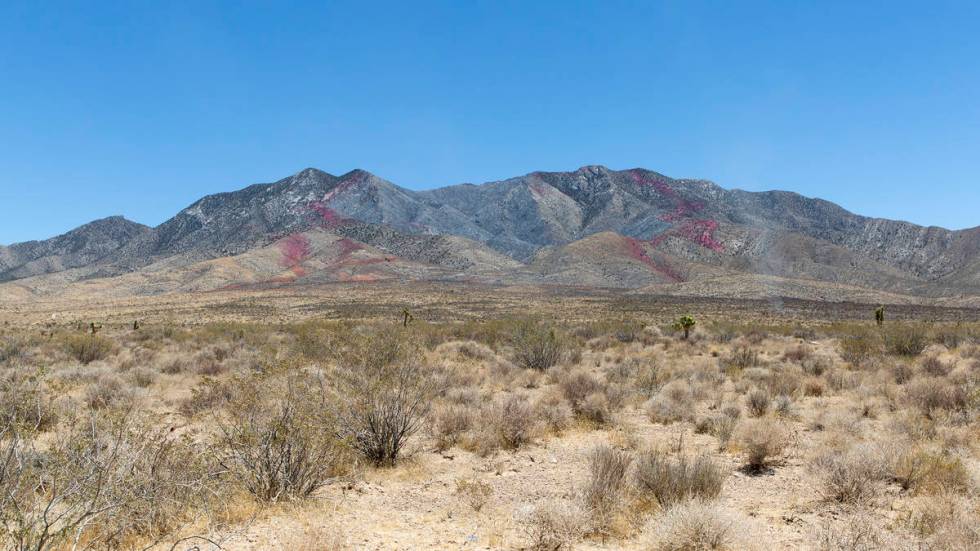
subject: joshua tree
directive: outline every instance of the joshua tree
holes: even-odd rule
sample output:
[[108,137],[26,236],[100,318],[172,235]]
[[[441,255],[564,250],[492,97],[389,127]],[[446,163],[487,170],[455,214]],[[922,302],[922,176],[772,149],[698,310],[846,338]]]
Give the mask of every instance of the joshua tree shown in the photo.
[[675,328],[679,329],[684,331],[684,340],[688,339],[691,328],[695,326],[697,322],[692,316],[688,315],[684,315],[676,320],[675,325],[674,323]]
[[878,327],[882,326],[884,322],[884,317],[885,307],[882,305],[875,310],[875,320]]

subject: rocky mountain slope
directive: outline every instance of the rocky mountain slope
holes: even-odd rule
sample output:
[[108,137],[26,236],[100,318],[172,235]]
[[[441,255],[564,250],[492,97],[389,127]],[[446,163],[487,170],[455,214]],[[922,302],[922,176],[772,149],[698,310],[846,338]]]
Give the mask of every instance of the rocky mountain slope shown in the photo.
[[141,236],[151,232],[149,227],[127,220],[119,215],[91,222],[62,235],[43,241],[31,241],[12,245],[8,247],[0,246],[0,282],[6,281],[90,265],[104,259],[128,243]]
[[[590,165],[571,172],[542,172],[480,185],[465,184],[424,191],[407,190],[359,169],[337,177],[316,169],[307,169],[274,183],[252,185],[241,190],[204,197],[153,229],[118,218],[97,221],[50,240],[0,247],[0,281],[18,280],[22,287],[57,289],[44,277],[68,285],[73,282],[133,274],[196,273],[194,267],[226,257],[248,264],[249,255],[278,255],[278,260],[246,275],[240,270],[228,270],[194,288],[217,287],[242,283],[340,280],[345,260],[318,258],[315,240],[326,240],[363,255],[361,277],[411,279],[458,278],[505,283],[530,283],[639,288],[658,285],[717,295],[728,280],[736,287],[756,288],[743,282],[792,281],[793,294],[805,295],[812,286],[822,298],[833,299],[833,285],[896,295],[942,297],[980,294],[980,228],[958,231],[859,216],[828,202],[779,191],[757,193],[724,189],[708,181],[674,179],[643,169],[617,171]],[[167,285],[150,285],[152,292],[167,292]],[[149,288],[137,287],[132,292],[149,292]]]

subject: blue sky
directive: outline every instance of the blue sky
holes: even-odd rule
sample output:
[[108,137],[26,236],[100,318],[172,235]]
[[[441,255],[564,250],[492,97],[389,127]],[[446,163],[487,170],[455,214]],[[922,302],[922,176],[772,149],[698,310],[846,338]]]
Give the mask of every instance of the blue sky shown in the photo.
[[644,167],[677,177],[697,177],[748,190],[785,189],[829,199],[859,213],[958,228],[980,225],[980,3],[974,2],[515,2],[21,2],[0,2],[0,244],[49,237],[91,220],[117,213],[150,225],[158,224],[202,195],[275,180],[312,165],[335,174],[362,167],[409,189],[494,180],[538,170],[570,170],[592,163],[621,168]]

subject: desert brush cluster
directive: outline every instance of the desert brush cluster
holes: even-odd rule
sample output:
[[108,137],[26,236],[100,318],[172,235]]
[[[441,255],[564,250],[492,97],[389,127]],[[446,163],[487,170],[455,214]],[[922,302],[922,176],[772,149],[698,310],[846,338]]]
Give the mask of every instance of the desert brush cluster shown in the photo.
[[980,326],[971,323],[741,321],[695,318],[679,311],[673,319],[625,318],[565,321],[527,317],[432,323],[402,316],[399,308],[388,321],[315,320],[284,323],[152,323],[3,326],[0,337],[0,548],[21,551],[77,549],[635,549],[639,550],[850,549],[979,549],[980,540]]

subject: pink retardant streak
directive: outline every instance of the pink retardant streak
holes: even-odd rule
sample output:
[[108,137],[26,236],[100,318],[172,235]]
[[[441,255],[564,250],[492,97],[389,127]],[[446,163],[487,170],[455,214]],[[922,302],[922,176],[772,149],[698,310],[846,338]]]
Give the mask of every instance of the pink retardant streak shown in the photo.
[[354,252],[363,249],[363,246],[356,242],[348,238],[344,237],[337,241],[339,248],[338,257],[338,261],[344,261]]
[[674,202],[674,209],[658,218],[667,223],[676,224],[674,228],[665,232],[651,240],[652,245],[659,245],[670,235],[676,235],[698,244],[716,252],[724,252],[724,245],[713,236],[719,226],[718,221],[711,219],[692,219],[694,214],[704,209],[704,204],[682,198],[670,185],[665,182],[649,178],[645,178],[634,172],[631,178],[640,185],[650,186]]
[[668,265],[664,264],[659,264],[650,257],[644,249],[641,241],[637,239],[629,237],[625,237],[627,249],[631,257],[645,264],[655,271],[663,275],[674,282],[680,282],[684,280],[679,274]]
[[358,174],[337,184],[335,187],[325,194],[322,200],[311,203],[309,208],[320,216],[324,228],[330,229],[338,227],[351,221],[350,219],[344,217],[328,206],[329,202],[347,190],[366,179],[365,174]]
[[[630,176],[638,185],[651,187],[663,196],[669,199],[674,205],[672,210],[658,217],[661,221],[671,224],[672,227],[649,240],[650,245],[655,249],[672,236],[677,236],[719,253],[724,252],[724,246],[714,235],[720,224],[714,219],[697,219],[693,216],[705,208],[703,203],[688,200],[682,197],[666,182],[651,178],[647,178],[634,171]],[[636,239],[628,238],[631,255],[644,262],[659,273],[666,275],[675,281],[682,280],[672,268],[664,263],[658,264],[650,258]]]
[[288,237],[279,243],[279,247],[281,255],[280,261],[280,265],[292,271],[296,277],[301,277],[305,275],[305,270],[301,265],[309,256],[311,252],[311,246],[307,237],[301,234],[295,234]]
[[717,221],[708,219],[702,220],[688,220],[675,230],[677,234],[687,239],[713,251],[720,253],[724,251],[724,246],[713,236],[718,227]]
[[310,205],[310,209],[317,213],[321,217],[322,226],[327,229],[331,229],[336,228],[348,222],[348,219],[345,218],[332,209],[328,207],[322,202],[317,201]]

